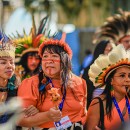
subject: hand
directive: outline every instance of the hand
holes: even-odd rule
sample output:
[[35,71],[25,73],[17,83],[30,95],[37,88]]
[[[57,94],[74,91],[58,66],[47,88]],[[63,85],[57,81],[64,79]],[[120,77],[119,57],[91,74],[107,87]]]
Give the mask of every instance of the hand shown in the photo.
[[38,113],[39,111],[35,106],[31,105],[29,107],[25,108],[23,112],[24,112],[26,118],[27,117],[32,116]]
[[48,112],[48,116],[50,119],[51,120],[55,122],[59,121],[62,117],[62,113],[59,109],[57,110],[54,106],[52,109],[51,107],[49,111]]

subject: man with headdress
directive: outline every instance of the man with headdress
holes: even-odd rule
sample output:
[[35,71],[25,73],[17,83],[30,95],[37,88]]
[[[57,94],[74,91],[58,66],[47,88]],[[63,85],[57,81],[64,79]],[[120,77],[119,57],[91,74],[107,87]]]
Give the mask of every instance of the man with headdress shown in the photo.
[[106,40],[108,40],[116,45],[121,44],[123,44],[126,50],[130,48],[130,12],[124,11],[123,12],[120,8],[119,13],[120,14],[116,14],[113,16],[108,17],[106,21],[104,22],[103,26],[100,27],[95,34],[95,37],[93,42],[95,43],[99,43],[99,41]]
[[[38,32],[36,32],[35,23],[33,19],[33,26],[29,35],[26,34],[24,30],[24,36],[20,36],[20,34],[18,34],[18,38],[14,38],[14,42],[20,46],[16,49],[16,56],[20,57],[20,62],[19,60],[18,65],[16,68],[16,73],[20,75],[22,79],[22,80],[26,78],[30,77],[38,73],[39,73],[40,69],[41,59],[39,55],[38,54],[38,47],[46,38],[44,34],[45,32],[45,27],[47,20],[48,17],[44,17],[46,18],[43,18],[39,27]],[[23,66],[18,66],[20,65],[22,65]],[[21,72],[22,70],[22,74]]]

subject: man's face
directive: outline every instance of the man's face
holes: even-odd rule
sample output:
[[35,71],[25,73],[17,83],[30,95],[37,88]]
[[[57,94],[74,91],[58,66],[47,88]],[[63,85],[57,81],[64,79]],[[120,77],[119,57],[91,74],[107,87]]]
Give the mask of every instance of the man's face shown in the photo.
[[118,44],[123,44],[123,45],[127,51],[130,47],[130,35],[126,35],[128,36],[123,37]]
[[29,55],[27,59],[27,65],[30,71],[33,71],[31,72],[35,71],[35,70],[38,66],[40,62],[40,57],[37,55],[31,56]]

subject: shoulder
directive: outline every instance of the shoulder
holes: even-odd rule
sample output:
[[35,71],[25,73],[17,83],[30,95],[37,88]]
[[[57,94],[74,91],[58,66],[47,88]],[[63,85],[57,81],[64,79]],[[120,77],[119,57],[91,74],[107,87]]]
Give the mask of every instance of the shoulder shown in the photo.
[[105,99],[105,95],[101,95],[98,97],[93,98],[93,99],[90,105],[90,109],[98,111],[100,110],[100,104],[103,103],[103,108],[104,108],[106,100]]
[[33,76],[29,78],[24,79],[22,82],[22,84],[31,83],[38,84],[39,82],[38,75],[34,75],[36,76]]
[[86,81],[82,78],[72,73],[69,80],[68,85],[68,86],[72,88],[76,88],[77,91],[84,91],[85,95],[86,94],[87,84],[86,86]]
[[92,114],[97,115],[99,115],[96,113],[100,113],[100,103],[98,98],[94,98],[91,102],[91,103],[88,109],[88,115],[94,115]]
[[33,76],[29,78],[24,79],[21,83],[21,84],[18,88],[19,91],[26,91],[24,90],[29,91],[30,91],[34,89],[38,89],[39,79],[38,80],[38,75],[34,75],[36,76]]
[[82,84],[86,81],[84,79],[72,73],[70,77],[70,81],[72,81],[76,83],[78,85]]

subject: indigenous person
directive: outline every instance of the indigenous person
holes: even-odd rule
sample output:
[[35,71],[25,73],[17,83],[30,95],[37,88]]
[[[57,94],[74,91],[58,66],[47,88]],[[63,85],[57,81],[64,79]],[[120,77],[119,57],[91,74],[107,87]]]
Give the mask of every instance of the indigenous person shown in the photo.
[[[112,45],[108,42],[110,41],[106,41],[104,40],[102,41],[96,45],[93,56],[94,57],[91,63],[89,66],[85,68],[82,78],[86,80],[87,86],[87,110],[89,106],[93,97],[92,94],[93,96],[93,92],[95,89],[95,87],[92,82],[89,78],[88,72],[90,68],[90,65],[93,64],[96,59],[97,59],[100,54],[105,54],[105,55],[109,53],[112,49]],[[102,92],[104,90],[99,88],[98,87],[98,91],[97,91],[96,95]]]
[[100,55],[90,67],[89,74],[90,79],[93,83],[95,87],[105,87],[104,92],[98,97],[93,99],[88,110],[86,124],[86,130],[91,130],[95,128],[95,126],[100,126],[102,130],[103,129],[110,130],[116,130],[122,124],[130,120],[129,113],[130,115],[130,109],[129,111],[130,106],[129,101],[130,101],[129,97],[130,83],[130,51],[128,50],[126,51],[123,45],[119,45],[115,47],[114,47],[112,51],[107,55]]
[[[8,103],[9,100],[13,97],[17,96],[17,89],[21,82],[20,83],[20,78],[18,77],[14,74],[15,68],[15,45],[1,30],[0,32],[0,105],[4,103]],[[0,124],[6,123],[13,115],[14,114],[10,114],[4,113],[5,114],[0,114]],[[37,109],[34,108],[36,107],[30,106],[26,109],[25,108],[26,114],[24,115],[29,116],[31,115],[29,114],[33,114],[37,113]],[[21,127],[17,127],[17,130],[21,129],[19,128]],[[29,111],[26,111],[27,110]]]
[[[38,54],[38,48],[40,44],[44,41],[45,37],[43,33],[45,28],[45,25],[47,21],[47,17],[43,18],[39,27],[38,31],[36,31],[34,19],[33,22],[33,26],[31,30],[29,35],[27,35],[24,31],[24,36],[20,36],[22,35],[18,34],[19,37],[13,39],[15,43],[19,45],[18,49],[17,47],[16,50],[16,56],[20,58],[20,61],[16,64],[18,64],[16,67],[16,72],[19,73],[20,73],[21,77],[22,80],[26,78],[28,78],[36,74],[38,74],[41,68],[41,59],[39,55]],[[22,68],[21,66],[22,64]],[[22,70],[22,74],[21,72]]]
[[[86,81],[72,73],[71,68],[71,64],[72,52],[70,48],[66,42],[65,41],[65,34],[63,33],[62,37],[60,40],[52,38],[46,40],[40,45],[39,50],[39,54],[42,59],[42,70],[39,74],[26,79],[22,81],[22,83],[19,88],[18,92],[18,96],[22,98],[24,103],[24,107],[29,107],[27,106],[33,105],[38,108],[40,112],[33,116],[33,118],[27,117],[29,118],[23,118],[20,123],[21,126],[30,127],[37,127],[40,129],[45,130],[51,128],[55,129],[57,128],[70,129],[76,130],[74,129],[82,130],[86,120],[86,86]],[[51,100],[54,96],[54,98],[59,99],[56,106]],[[55,94],[55,95],[52,94],[51,89]]]
[[96,43],[100,43],[98,42],[104,40],[109,40],[111,42],[116,44],[114,45],[123,44],[126,50],[130,48],[130,12],[119,10],[119,13],[109,17],[107,19],[104,23],[96,32],[94,36],[94,41],[92,42]]

